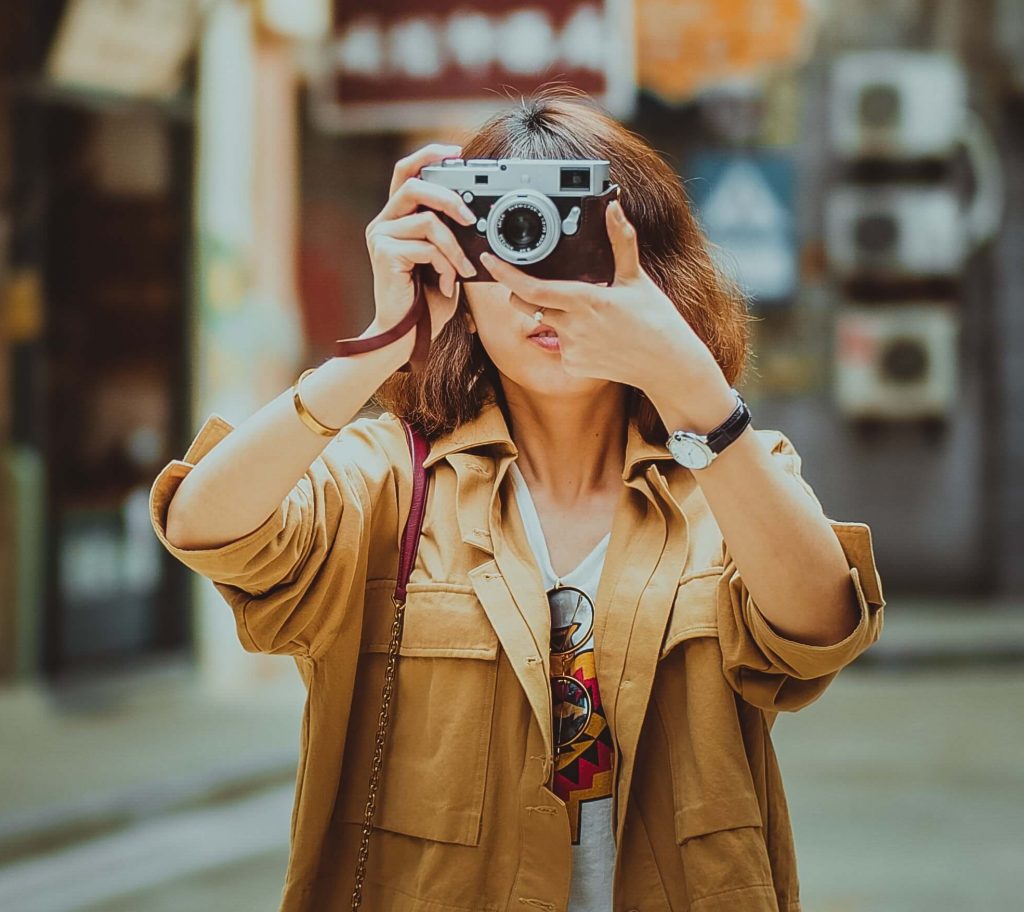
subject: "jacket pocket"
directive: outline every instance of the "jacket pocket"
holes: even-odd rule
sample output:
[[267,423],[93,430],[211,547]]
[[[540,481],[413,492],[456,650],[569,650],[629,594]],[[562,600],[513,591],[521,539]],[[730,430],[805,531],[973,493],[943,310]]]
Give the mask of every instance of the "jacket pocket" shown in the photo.
[[657,712],[665,738],[672,785],[672,824],[690,912],[778,912],[759,802],[750,777],[740,729],[729,722],[736,714],[736,696],[721,672],[717,595],[723,568],[715,565],[679,579],[660,652],[655,689]]
[[698,637],[718,637],[717,602],[717,590],[723,567],[713,567],[685,577],[679,581],[659,656],[662,660],[679,645],[686,640]]
[[[472,588],[453,583],[413,583],[408,586],[402,636],[376,804],[374,828],[436,841],[476,846],[479,842],[497,674],[499,640]],[[364,814],[389,643],[394,615],[392,580],[368,586],[355,692],[345,751],[339,807],[342,821],[362,824]]]
[[677,807],[675,815],[675,834],[682,863],[689,909],[695,912],[728,912],[740,908],[754,912],[777,912],[778,908],[769,856],[763,833],[762,819],[756,796],[748,792],[733,796],[706,800]]
[[675,812],[675,829],[676,843],[682,845],[691,839],[720,831],[745,827],[762,827],[762,819],[756,797],[752,795],[741,795],[722,799],[703,801],[678,807]]

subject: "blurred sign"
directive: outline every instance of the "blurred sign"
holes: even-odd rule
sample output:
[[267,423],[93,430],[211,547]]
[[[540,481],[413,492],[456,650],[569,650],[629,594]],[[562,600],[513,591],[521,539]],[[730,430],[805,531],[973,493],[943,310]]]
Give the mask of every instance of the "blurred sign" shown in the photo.
[[141,112],[130,111],[102,112],[96,116],[90,143],[91,163],[94,170],[96,185],[106,193],[145,197],[158,197],[167,193],[172,183],[172,154],[170,133],[165,119],[151,111]]
[[797,62],[806,48],[805,31],[810,20],[806,0],[635,0],[638,71],[639,85],[671,103],[687,101],[706,87],[737,77],[754,75],[768,66]]
[[0,289],[5,292],[4,311],[1,329],[8,340],[13,343],[29,342],[41,338],[44,326],[44,311],[41,276],[37,271],[23,267],[11,274],[6,289]]
[[50,78],[59,83],[90,89],[159,98],[174,96],[180,86],[184,61],[191,52],[196,37],[197,19],[195,4],[188,0],[69,0],[47,66]]
[[709,239],[720,250],[712,251],[725,273],[734,273],[744,291],[756,299],[778,301],[790,298],[796,290],[798,271],[795,231],[794,166],[789,159],[778,155],[758,154],[706,153],[695,158],[691,174],[698,179],[688,185],[700,211],[702,224]]
[[260,23],[268,29],[284,37],[299,40],[313,40],[321,38],[329,33],[331,20],[331,0],[258,0],[257,11]]
[[630,113],[634,95],[632,18],[627,0],[550,0],[542,5],[518,0],[394,0],[375,2],[335,2],[335,34],[314,78],[313,111],[317,125],[329,130],[434,129],[439,125],[472,122],[492,112],[505,86],[526,94],[554,78],[586,91],[622,118]]

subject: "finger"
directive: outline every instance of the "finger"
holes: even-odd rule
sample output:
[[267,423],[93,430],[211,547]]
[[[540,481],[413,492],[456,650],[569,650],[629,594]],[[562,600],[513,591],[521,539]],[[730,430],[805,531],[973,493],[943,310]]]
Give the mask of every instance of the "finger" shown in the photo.
[[438,275],[440,288],[447,297],[451,297],[454,292],[456,273],[454,267],[433,243],[423,240],[410,240],[382,237],[377,246],[378,253],[384,256],[394,267],[394,272],[408,272],[417,265],[431,265]]
[[615,267],[615,275],[613,284],[618,284],[638,278],[641,274],[636,229],[628,220],[618,200],[613,200],[606,208],[606,225],[613,252]]
[[389,200],[377,217],[381,220],[394,219],[414,213],[422,205],[445,213],[461,224],[468,225],[476,222],[476,217],[458,194],[452,189],[414,177],[406,180]]
[[[509,292],[509,304],[516,310],[528,317],[534,322],[534,315],[538,309],[537,304],[526,301],[513,292]],[[554,309],[545,309],[541,322],[551,326],[557,331],[566,315],[565,311]]]
[[409,178],[416,177],[423,167],[440,161],[448,157],[457,157],[461,152],[461,146],[453,144],[432,143],[422,147],[409,155],[399,160],[395,165],[389,191],[389,196],[393,195]]
[[547,308],[553,308],[567,311],[586,288],[587,283],[553,280],[542,280],[531,276],[512,265],[490,253],[484,251],[481,255],[481,262],[491,274],[494,280],[507,287],[524,301]]
[[[468,265],[470,275],[475,273],[475,268],[462,251],[451,232],[432,213],[417,213],[398,220],[377,224],[368,236],[368,248],[375,263],[381,256],[393,258],[402,254],[395,252],[412,248],[396,248],[392,242],[397,240],[422,242],[434,247],[445,264],[445,269],[453,274],[464,272],[464,267]],[[445,241],[445,232],[447,232],[450,251],[441,246]],[[410,261],[402,259],[403,269],[408,269]],[[432,221],[437,227],[431,228]]]
[[462,276],[468,277],[476,275],[477,270],[462,249],[450,228],[441,221],[433,211],[413,213],[392,221],[380,223],[377,227],[377,231],[392,237],[410,239],[427,239],[436,245],[445,255]]

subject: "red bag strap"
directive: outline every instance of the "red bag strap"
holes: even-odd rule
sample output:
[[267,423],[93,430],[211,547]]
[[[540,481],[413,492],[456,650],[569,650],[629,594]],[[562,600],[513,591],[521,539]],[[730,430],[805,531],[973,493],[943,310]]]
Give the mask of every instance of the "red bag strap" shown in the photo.
[[428,441],[418,427],[403,418],[402,420],[411,454],[413,483],[411,504],[402,539],[400,552],[395,599],[404,602],[406,597],[406,587],[414,564],[424,517],[427,485],[426,470],[423,465],[430,448]]

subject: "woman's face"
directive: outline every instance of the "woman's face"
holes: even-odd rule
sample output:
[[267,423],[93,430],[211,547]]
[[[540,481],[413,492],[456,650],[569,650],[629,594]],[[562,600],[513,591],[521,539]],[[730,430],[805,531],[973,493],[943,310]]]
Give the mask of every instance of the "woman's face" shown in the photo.
[[550,397],[588,395],[614,384],[606,380],[570,375],[563,370],[561,353],[558,348],[548,349],[528,337],[538,326],[532,318],[510,302],[511,290],[497,282],[470,282],[462,285],[469,311],[469,329],[478,333],[481,343],[502,376],[503,383],[511,382],[529,392]]

